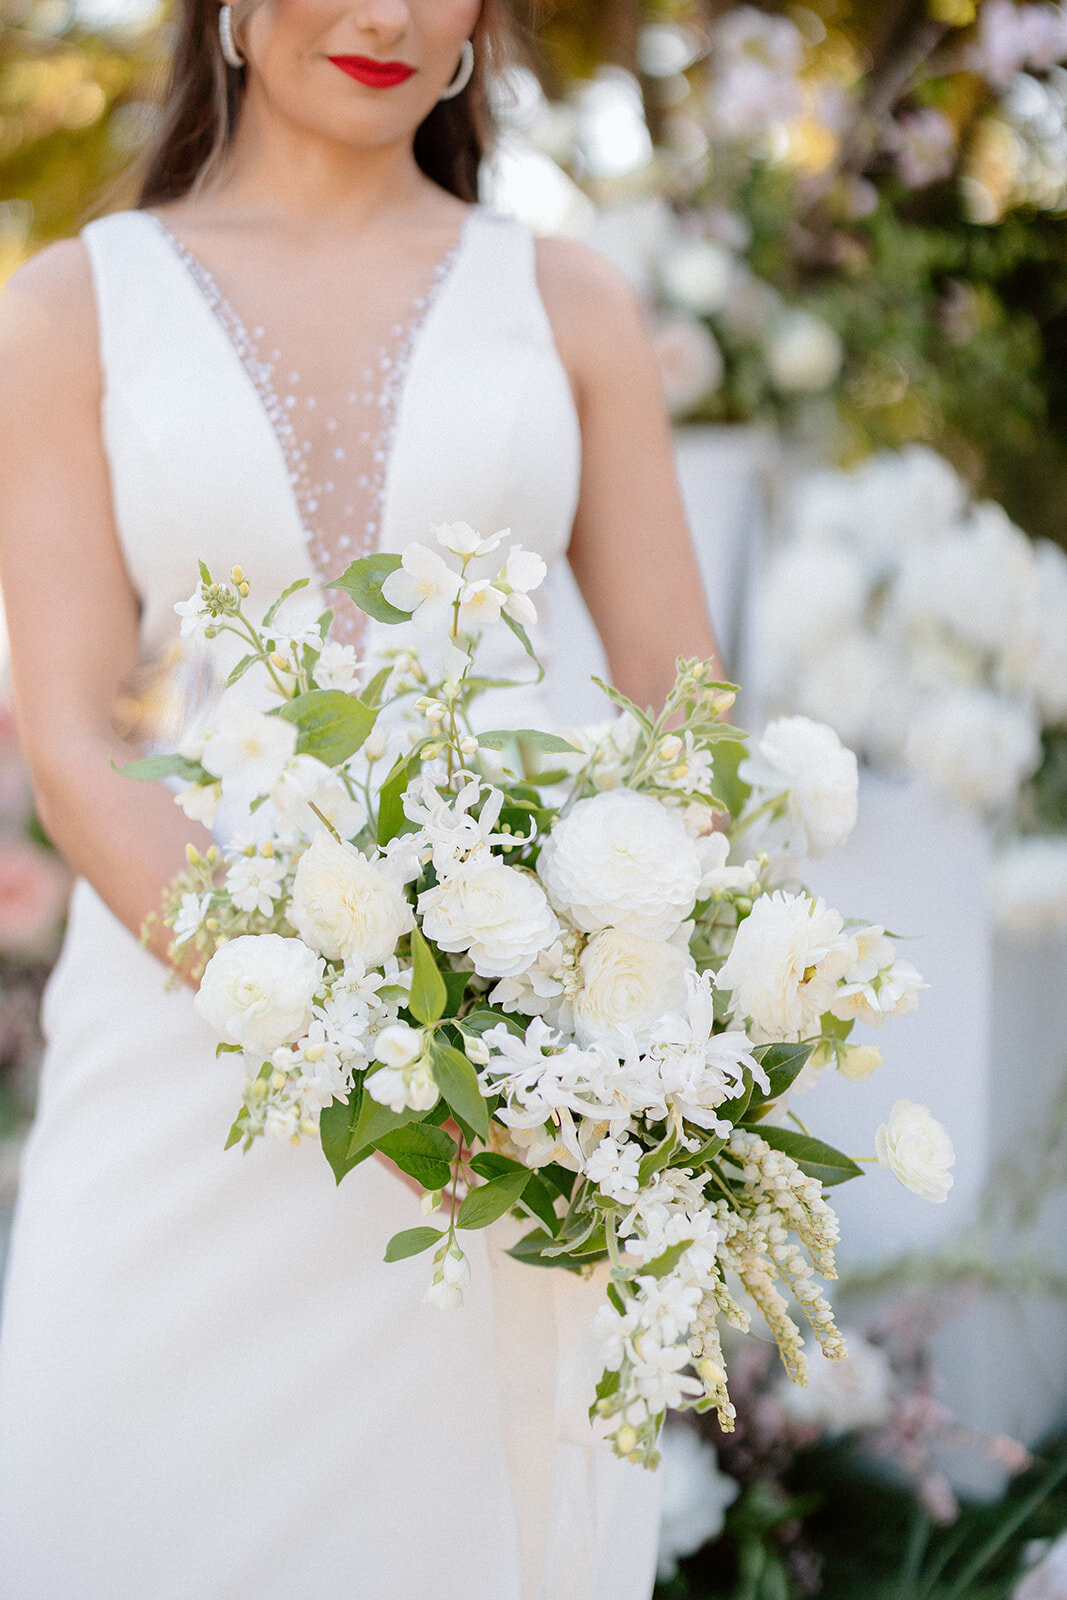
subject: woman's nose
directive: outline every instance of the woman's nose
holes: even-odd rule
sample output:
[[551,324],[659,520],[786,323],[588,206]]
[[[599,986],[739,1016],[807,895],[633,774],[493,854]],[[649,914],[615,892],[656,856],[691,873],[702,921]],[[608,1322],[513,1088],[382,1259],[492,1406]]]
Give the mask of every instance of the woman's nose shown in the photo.
[[354,18],[361,31],[375,34],[384,41],[395,41],[404,35],[410,25],[411,10],[407,0],[364,0],[364,4],[354,7]]

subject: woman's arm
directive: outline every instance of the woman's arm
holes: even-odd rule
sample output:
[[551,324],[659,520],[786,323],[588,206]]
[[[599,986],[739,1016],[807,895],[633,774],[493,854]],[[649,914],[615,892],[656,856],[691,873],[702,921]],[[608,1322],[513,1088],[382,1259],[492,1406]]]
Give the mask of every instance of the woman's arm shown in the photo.
[[[100,427],[101,390],[95,305],[87,256],[79,240],[50,246],[17,272],[0,298],[0,575],[10,636],[13,691],[21,742],[31,771],[43,825],[75,871],[87,878],[118,918],[136,935],[149,912],[159,910],[163,889],[184,865],[187,843],[207,849],[208,833],[187,820],[164,785],[134,782],[113,770],[135,754],[113,730],[113,705],[122,682],[138,663],[138,602],[123,560],[111,507],[109,478]],[[169,940],[161,926],[152,946],[162,956]]]
[[567,240],[540,240],[537,245],[538,280],[561,355],[575,394],[582,429],[583,461],[579,504],[569,552],[571,566],[602,640],[615,685],[642,706],[659,705],[673,683],[676,656],[721,659],[709,619],[675,470],[670,426],[657,365],[637,302],[618,272],[593,251]]

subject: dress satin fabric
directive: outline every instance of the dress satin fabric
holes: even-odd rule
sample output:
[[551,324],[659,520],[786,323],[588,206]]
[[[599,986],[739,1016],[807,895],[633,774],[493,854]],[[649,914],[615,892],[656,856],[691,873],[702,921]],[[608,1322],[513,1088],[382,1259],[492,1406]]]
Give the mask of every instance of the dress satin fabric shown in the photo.
[[[165,990],[163,971],[83,881],[77,884],[64,950],[45,997],[46,1053],[38,1112],[25,1155],[0,1328],[0,1594],[7,1600],[627,1600],[647,1600],[653,1585],[658,1507],[655,1476],[614,1460],[595,1440],[585,1413],[596,1371],[587,1329],[604,1284],[518,1265],[502,1252],[518,1230],[513,1218],[466,1237],[474,1278],[463,1309],[448,1315],[422,1303],[429,1258],[383,1264],[388,1237],[423,1220],[415,1196],[375,1160],[336,1185],[317,1145],[260,1141],[248,1155],[222,1148],[240,1097],[239,1070],[221,1059],[186,990]],[[97,294],[104,387],[102,423],[121,547],[142,604],[142,653],[152,659],[176,636],[175,602],[190,595],[199,557],[220,574],[240,562],[264,599],[312,568],[283,453],[248,373],[183,263],[151,216],[125,211],[84,229]],[[551,565],[563,558],[577,500],[581,444],[575,408],[536,284],[532,238],[521,225],[475,207],[409,356],[389,454],[380,542],[388,550],[428,536],[430,523],[463,519],[485,533],[505,526]],[[501,676],[530,676],[513,635],[505,631],[484,669]],[[544,714],[531,691],[520,716]]]

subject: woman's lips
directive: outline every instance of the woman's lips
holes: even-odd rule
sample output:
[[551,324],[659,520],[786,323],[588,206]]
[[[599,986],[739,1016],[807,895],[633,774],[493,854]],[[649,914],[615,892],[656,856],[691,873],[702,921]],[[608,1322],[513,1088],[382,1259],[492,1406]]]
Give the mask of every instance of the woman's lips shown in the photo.
[[395,86],[409,79],[415,73],[415,68],[403,62],[383,62],[360,56],[329,56],[330,61],[348,76],[370,87],[385,88]]

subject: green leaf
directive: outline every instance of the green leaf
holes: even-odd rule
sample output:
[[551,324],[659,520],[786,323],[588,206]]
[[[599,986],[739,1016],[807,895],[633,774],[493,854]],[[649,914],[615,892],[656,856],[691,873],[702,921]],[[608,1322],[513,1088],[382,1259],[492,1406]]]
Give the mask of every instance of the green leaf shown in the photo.
[[549,1187],[535,1171],[530,1174],[530,1178],[522,1194],[521,1202],[554,1236],[558,1231],[560,1220],[556,1213],[553,1194]]
[[421,1226],[398,1233],[389,1240],[384,1257],[385,1262],[396,1262],[420,1254],[434,1246],[444,1236],[443,1231],[426,1226]]
[[431,948],[417,925],[411,933],[411,948],[413,960],[413,974],[408,1009],[418,1022],[428,1026],[439,1020],[444,1014],[447,1003],[448,994],[445,982],[438,968]]
[[832,1186],[863,1175],[863,1169],[849,1157],[826,1143],[795,1131],[761,1123],[755,1130],[772,1148],[782,1152],[794,1160],[805,1173],[820,1180],[825,1186]]
[[247,1110],[243,1107],[230,1129],[224,1148],[228,1150],[243,1139],[247,1120]]
[[451,1162],[455,1159],[457,1148],[455,1141],[440,1128],[420,1122],[412,1122],[385,1135],[377,1140],[377,1149],[391,1159],[397,1167],[417,1180],[427,1190],[443,1189],[451,1178]]
[[226,686],[231,687],[239,681],[254,663],[262,658],[256,653],[249,653],[244,656],[230,672],[226,680]]
[[262,626],[262,632],[268,632],[281,605],[294,593],[308,586],[310,579],[306,577],[302,577],[290,584],[272,604],[264,615]]
[[691,1247],[693,1240],[686,1240],[671,1246],[652,1261],[646,1265],[641,1266],[639,1270],[641,1276],[651,1276],[657,1279],[664,1277],[673,1270],[687,1250]]
[[355,560],[338,579],[324,587],[341,589],[350,596],[363,612],[381,623],[400,624],[410,621],[410,614],[389,604],[381,594],[382,585],[390,575],[401,567],[402,559],[399,554],[380,552]]
[[561,737],[537,730],[517,729],[513,730],[495,730],[477,734],[478,742],[481,747],[498,751],[505,749],[515,742],[541,753],[562,754],[576,754],[580,753],[574,745]]
[[477,1074],[466,1056],[439,1037],[435,1037],[432,1048],[432,1066],[439,1089],[455,1114],[462,1119],[483,1139],[488,1138],[489,1128],[488,1107],[480,1092]]
[[198,569],[200,578],[203,583],[209,585],[212,581],[210,572],[202,559],[198,561]]
[[[695,1171],[700,1171],[724,1149],[727,1141],[725,1137],[716,1136],[711,1139],[694,1154],[682,1150],[675,1156],[671,1164],[677,1167],[691,1167]],[[729,1105],[725,1102],[721,1110],[726,1111]]]
[[411,756],[400,756],[379,789],[377,828],[377,844],[382,848],[405,829],[407,821],[403,808],[403,798],[411,775],[419,762]]
[[373,1153],[379,1141],[394,1131],[420,1118],[422,1114],[410,1108],[395,1112],[375,1101],[372,1096],[365,1094],[356,1124],[350,1138],[346,1156],[348,1170],[359,1164]]
[[602,1228],[591,1242],[597,1247],[587,1254],[577,1255],[570,1259],[558,1255],[545,1253],[550,1249],[554,1251],[557,1241],[543,1229],[535,1229],[521,1239],[506,1253],[518,1261],[537,1266],[560,1268],[578,1273],[587,1265],[604,1257],[606,1253]]
[[528,656],[537,665],[538,675],[536,682],[540,683],[544,677],[544,669],[535,652],[525,628],[504,611],[501,615],[501,619],[519,640]]
[[358,1123],[363,1103],[362,1081],[360,1080],[349,1099],[336,1101],[322,1110],[320,1121],[320,1140],[323,1151],[338,1184],[351,1168],[352,1164],[349,1160],[349,1152],[354,1130]]
[[[770,1084],[770,1093],[754,1087],[748,1108],[749,1115],[778,1099],[788,1090],[805,1066],[814,1048],[813,1044],[786,1043],[755,1047],[752,1053],[766,1071]],[[730,1108],[727,1102],[723,1108],[724,1113],[729,1114]]]
[[639,1163],[638,1174],[639,1186],[643,1189],[654,1175],[667,1166],[678,1145],[678,1134],[676,1129],[672,1127],[664,1139],[652,1150],[646,1153]]
[[469,1161],[469,1166],[478,1176],[491,1180],[510,1172],[526,1172],[529,1176],[532,1172],[520,1162],[496,1152],[488,1151],[480,1151]]
[[496,1011],[486,1007],[476,1009],[463,1018],[459,1024],[462,1031],[481,1038],[487,1031],[503,1023],[514,1037],[525,1038],[525,1031],[522,1026],[512,1014]]
[[298,726],[297,753],[314,755],[328,766],[336,767],[345,761],[362,746],[375,724],[377,711],[356,697],[339,690],[316,689],[307,692],[284,704],[277,714]]
[[633,716],[646,732],[650,733],[654,730],[651,718],[630,699],[595,675],[591,675],[592,681],[607,697],[617,707]]
[[379,671],[366,686],[359,697],[364,704],[376,709],[380,707],[382,694],[392,674],[392,666],[387,666]]
[[526,1169],[507,1173],[469,1192],[460,1207],[457,1219],[457,1227],[464,1229],[479,1229],[487,1226],[512,1208],[518,1201],[532,1174]]
[[192,783],[212,784],[216,781],[199,762],[192,761],[178,754],[161,754],[138,759],[116,768],[122,775],[145,781],[158,780],[173,776],[180,777]]

